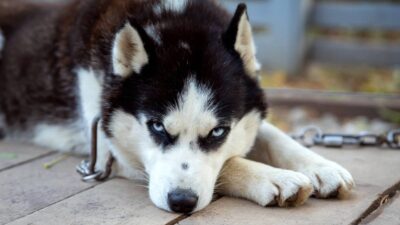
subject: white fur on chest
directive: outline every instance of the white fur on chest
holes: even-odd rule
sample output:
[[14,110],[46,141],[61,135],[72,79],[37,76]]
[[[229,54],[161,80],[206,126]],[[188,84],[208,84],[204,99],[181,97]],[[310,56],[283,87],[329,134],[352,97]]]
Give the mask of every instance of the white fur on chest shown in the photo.
[[103,75],[101,72],[96,72],[91,69],[87,69],[79,68],[75,71],[78,77],[78,85],[80,104],[82,117],[86,124],[87,128],[90,128],[92,122],[94,118],[100,114],[101,104],[102,83]]

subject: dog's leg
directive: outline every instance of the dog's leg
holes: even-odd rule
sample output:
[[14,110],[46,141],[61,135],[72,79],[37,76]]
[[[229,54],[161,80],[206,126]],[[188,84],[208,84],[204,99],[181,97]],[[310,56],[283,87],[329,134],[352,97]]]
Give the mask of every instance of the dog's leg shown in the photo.
[[271,205],[288,206],[295,206],[303,204],[308,198],[313,191],[311,182],[306,176],[300,173],[293,171],[276,168],[264,164],[239,157],[233,157],[226,162],[220,175],[217,188],[218,193],[225,195],[243,198],[253,201],[263,206]]
[[266,122],[262,122],[254,148],[249,155],[249,158],[259,161],[264,162],[277,167],[297,171],[303,173],[310,179],[314,187],[316,197],[324,198],[333,197],[337,197],[341,198],[347,196],[350,192],[354,185],[353,179],[350,173],[341,166],[334,162],[326,159],[301,145],[295,141],[290,137],[272,125]]

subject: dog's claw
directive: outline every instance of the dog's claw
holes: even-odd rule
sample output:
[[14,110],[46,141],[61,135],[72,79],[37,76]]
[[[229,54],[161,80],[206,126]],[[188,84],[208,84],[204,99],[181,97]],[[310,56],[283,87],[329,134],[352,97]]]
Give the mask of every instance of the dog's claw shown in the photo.
[[298,206],[304,204],[311,194],[312,194],[313,190],[310,180],[305,176],[299,173],[291,171],[286,171],[279,176],[273,178],[273,194],[270,193],[269,198],[266,199],[268,203],[264,206],[270,206],[289,207]]
[[306,168],[298,170],[310,178],[313,185],[315,191],[313,194],[314,197],[319,198],[346,198],[351,192],[354,186],[354,182],[352,177],[350,173],[345,169],[339,165],[335,163],[330,161],[326,161],[325,163],[321,163],[314,165],[309,166]]

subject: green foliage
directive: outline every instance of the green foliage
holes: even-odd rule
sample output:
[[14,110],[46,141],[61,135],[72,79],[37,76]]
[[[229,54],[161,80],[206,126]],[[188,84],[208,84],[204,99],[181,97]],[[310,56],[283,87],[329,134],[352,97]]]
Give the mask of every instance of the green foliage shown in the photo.
[[380,112],[381,117],[386,120],[392,123],[399,124],[400,126],[400,112],[388,109],[381,109]]

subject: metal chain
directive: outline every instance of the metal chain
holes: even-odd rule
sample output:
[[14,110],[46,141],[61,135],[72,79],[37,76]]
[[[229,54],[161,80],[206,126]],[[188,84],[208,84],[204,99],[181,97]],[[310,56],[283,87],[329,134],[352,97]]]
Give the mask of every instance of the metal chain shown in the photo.
[[112,165],[114,161],[114,157],[112,156],[111,151],[108,160],[106,164],[105,171],[96,171],[95,166],[96,166],[97,158],[97,134],[98,126],[100,119],[101,118],[97,117],[93,120],[91,130],[91,150],[90,159],[88,160],[84,160],[76,167],[76,171],[82,176],[82,180],[86,182],[93,181],[103,181],[105,180],[111,175]]
[[308,147],[315,146],[319,146],[332,147],[339,148],[345,146],[371,146],[388,147],[394,149],[400,149],[400,129],[396,129],[380,135],[364,132],[357,135],[344,134],[336,133],[323,133],[321,129],[315,126],[309,126],[304,129],[299,135],[292,135],[292,138],[304,145]]

